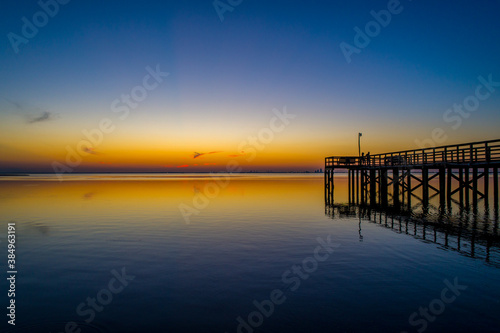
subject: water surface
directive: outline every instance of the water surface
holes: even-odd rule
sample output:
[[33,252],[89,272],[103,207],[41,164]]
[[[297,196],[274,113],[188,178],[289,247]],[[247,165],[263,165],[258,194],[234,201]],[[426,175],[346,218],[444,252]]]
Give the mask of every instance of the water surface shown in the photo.
[[[4,320],[1,331],[26,332],[64,332],[68,322],[75,322],[83,332],[360,332],[414,332],[425,327],[425,332],[495,332],[500,330],[500,277],[495,221],[491,216],[474,226],[469,215],[463,228],[450,227],[444,229],[376,211],[363,211],[347,206],[325,207],[322,175],[276,175],[252,174],[227,176],[216,179],[208,175],[111,175],[68,175],[62,182],[50,175],[4,178],[0,181],[1,242],[6,239],[7,222],[16,221],[18,270],[16,292],[16,331]],[[336,199],[338,203],[346,202],[342,178],[336,176]],[[464,286],[454,294],[449,290],[444,293],[447,303],[441,300],[448,283]],[[435,310],[426,317],[418,311],[429,306]],[[130,278],[123,285],[115,277],[124,274]],[[93,311],[87,298],[96,298],[96,307]],[[473,233],[474,228],[481,229],[483,237]],[[269,299],[279,300],[271,309]]]

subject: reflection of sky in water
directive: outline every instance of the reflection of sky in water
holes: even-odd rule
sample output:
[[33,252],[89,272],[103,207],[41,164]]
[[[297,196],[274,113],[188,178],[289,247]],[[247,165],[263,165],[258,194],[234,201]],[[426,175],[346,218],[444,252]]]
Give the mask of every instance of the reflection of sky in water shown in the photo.
[[[441,295],[444,279],[452,280],[456,277],[469,288],[430,325],[427,331],[494,331],[498,329],[499,269],[481,259],[473,259],[434,243],[396,232],[365,219],[361,221],[362,242],[359,237],[360,226],[358,217],[329,218],[325,213],[322,175],[251,175],[233,178],[187,225],[179,211],[179,204],[193,205],[193,196],[204,192],[211,179],[201,176],[170,179],[108,175],[75,175],[73,181],[60,182],[39,178],[35,181],[3,181],[0,187],[0,209],[5,230],[7,221],[17,221],[18,249],[18,324],[42,324],[54,331],[64,331],[64,322],[83,320],[74,312],[77,306],[106,286],[111,276],[111,270],[125,268],[136,279],[96,316],[92,324],[104,331],[136,332],[143,331],[204,331],[235,332],[238,324],[236,318],[255,311],[253,300],[263,301],[276,288],[286,290],[286,302],[276,307],[274,314],[263,321],[262,331],[311,331],[322,332],[341,331],[416,331],[408,322],[409,315]],[[339,246],[294,292],[282,279],[283,273],[313,254],[318,238],[329,236]],[[344,189],[336,183],[336,198],[342,201]],[[94,181],[82,181],[81,177],[93,177]]]

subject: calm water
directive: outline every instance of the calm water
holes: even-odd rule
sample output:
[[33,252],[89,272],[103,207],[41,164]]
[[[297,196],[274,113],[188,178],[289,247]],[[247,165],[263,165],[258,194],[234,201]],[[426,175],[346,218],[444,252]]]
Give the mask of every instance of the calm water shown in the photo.
[[[7,255],[6,242],[7,222],[15,222],[17,239],[16,330],[12,329],[3,313],[2,332],[155,332],[416,332],[500,332],[500,263],[496,240],[483,236],[496,233],[494,217],[461,217],[445,228],[417,223],[375,211],[361,211],[343,205],[325,210],[322,175],[242,175],[216,180],[204,175],[73,175],[60,182],[50,176],[33,176],[22,178],[4,178],[0,183],[1,236],[3,254],[2,267],[5,277]],[[340,203],[346,200],[340,176],[335,199]],[[8,287],[3,277],[1,286],[5,307]]]

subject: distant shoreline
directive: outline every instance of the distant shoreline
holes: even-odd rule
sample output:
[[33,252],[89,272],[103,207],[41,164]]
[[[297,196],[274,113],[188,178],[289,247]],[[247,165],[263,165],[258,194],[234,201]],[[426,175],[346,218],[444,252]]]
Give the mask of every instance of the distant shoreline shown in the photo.
[[[224,174],[229,173],[222,171],[217,171],[213,172],[78,172],[68,173],[65,175],[80,174]],[[301,172],[285,171],[263,172],[257,172],[240,172],[238,173],[234,172],[231,174],[323,174],[323,172],[299,171]],[[45,172],[34,172],[32,173],[0,173],[0,177],[5,176],[19,176],[42,175],[50,175],[55,173]]]

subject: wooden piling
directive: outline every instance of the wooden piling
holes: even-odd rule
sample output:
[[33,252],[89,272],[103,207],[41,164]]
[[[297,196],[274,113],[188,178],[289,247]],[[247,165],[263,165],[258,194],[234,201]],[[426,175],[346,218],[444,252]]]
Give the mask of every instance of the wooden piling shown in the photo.
[[489,183],[490,179],[489,174],[489,168],[487,167],[485,167],[483,171],[484,183],[484,200],[485,208],[488,209],[489,205]]
[[443,207],[445,206],[445,202],[446,196],[445,197],[446,191],[446,170],[444,167],[440,167],[439,172],[439,192],[440,202],[440,206]]
[[472,180],[473,184],[472,188],[473,202],[473,207],[476,208],[477,208],[478,202],[478,169],[479,168],[475,167],[471,170],[473,170],[473,176],[472,174],[473,179]]
[[429,169],[427,167],[423,167],[422,170],[422,199],[424,208],[427,208],[429,203],[429,188],[428,173]]
[[396,168],[394,169],[393,170],[393,203],[397,210],[398,209],[399,209],[400,204],[399,197],[399,182],[400,184],[399,175],[399,170],[400,169]]

